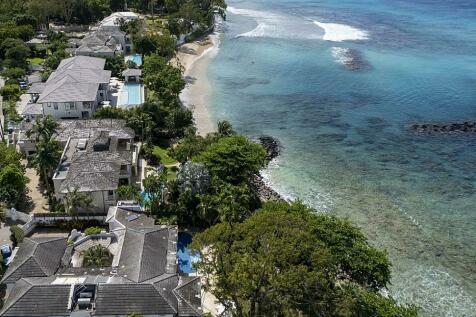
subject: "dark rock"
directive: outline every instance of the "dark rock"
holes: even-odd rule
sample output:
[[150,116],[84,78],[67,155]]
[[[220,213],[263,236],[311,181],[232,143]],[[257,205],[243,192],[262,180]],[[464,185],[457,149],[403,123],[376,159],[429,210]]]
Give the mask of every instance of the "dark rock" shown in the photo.
[[255,175],[252,179],[250,185],[259,195],[262,201],[284,201],[284,199],[275,191],[267,185],[266,184],[263,179],[260,175]]
[[416,123],[410,125],[410,129],[417,133],[422,134],[476,134],[476,122],[471,121],[467,121],[462,123]]
[[281,151],[281,146],[280,142],[276,139],[270,136],[263,135],[263,136],[258,137],[258,143],[260,143],[264,148],[267,152],[267,156],[266,159],[268,162],[279,156],[279,155]]

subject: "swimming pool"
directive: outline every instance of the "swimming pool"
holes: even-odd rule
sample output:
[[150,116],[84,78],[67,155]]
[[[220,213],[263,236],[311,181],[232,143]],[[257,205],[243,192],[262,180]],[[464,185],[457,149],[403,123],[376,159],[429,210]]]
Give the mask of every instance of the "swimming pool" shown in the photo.
[[192,254],[191,250],[188,247],[192,241],[192,237],[189,233],[183,232],[178,232],[177,253],[177,257],[179,268],[179,272],[187,274],[198,272],[194,267],[193,269],[193,264],[199,260],[199,256],[196,254]]
[[120,93],[117,105],[122,108],[128,108],[134,106],[140,105],[144,103],[143,85],[139,83],[125,83],[122,87]]
[[142,64],[142,56],[139,54],[133,54],[135,55],[130,55],[125,57],[126,62],[129,61],[130,61],[134,62],[137,66],[141,66]]
[[138,105],[143,103],[142,92],[142,85],[138,83],[126,83],[123,89],[127,92],[128,96],[127,103],[130,105]]

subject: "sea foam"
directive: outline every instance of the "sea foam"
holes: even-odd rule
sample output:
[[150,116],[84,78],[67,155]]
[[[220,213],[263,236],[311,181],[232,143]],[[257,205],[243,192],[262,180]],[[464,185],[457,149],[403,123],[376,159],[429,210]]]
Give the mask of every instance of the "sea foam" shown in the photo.
[[313,21],[313,23],[323,29],[325,33],[322,39],[328,41],[339,42],[353,40],[369,40],[369,34],[367,31],[361,30],[351,26],[343,24],[333,23],[325,23],[317,21]]
[[316,40],[321,39],[323,33],[313,27],[312,22],[296,16],[280,14],[267,11],[263,11],[228,7],[227,11],[232,14],[249,17],[255,20],[257,25],[255,28],[247,32],[242,33],[236,36],[237,38],[242,37],[251,37],[287,39],[303,39]]

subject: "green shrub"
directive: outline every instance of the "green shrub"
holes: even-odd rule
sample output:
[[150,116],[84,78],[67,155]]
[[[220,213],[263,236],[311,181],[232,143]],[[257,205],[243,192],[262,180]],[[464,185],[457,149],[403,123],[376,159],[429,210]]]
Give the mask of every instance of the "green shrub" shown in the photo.
[[102,230],[103,232],[103,228],[99,227],[97,227],[93,226],[95,227],[90,227],[85,230],[84,232],[87,236],[101,233]]
[[22,229],[16,225],[14,225],[10,227],[10,231],[11,233],[10,238],[14,247],[15,247],[23,241],[25,235],[23,229]]

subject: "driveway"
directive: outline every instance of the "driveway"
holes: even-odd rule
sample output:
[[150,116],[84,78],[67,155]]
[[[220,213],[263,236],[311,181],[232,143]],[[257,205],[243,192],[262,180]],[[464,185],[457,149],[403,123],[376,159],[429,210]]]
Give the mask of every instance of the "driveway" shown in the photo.
[[8,244],[12,247],[12,243],[10,239],[10,226],[2,222],[1,221],[0,236],[0,245]]

